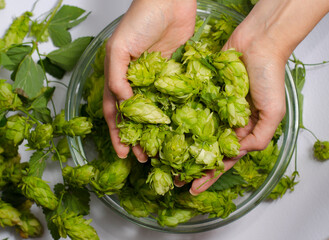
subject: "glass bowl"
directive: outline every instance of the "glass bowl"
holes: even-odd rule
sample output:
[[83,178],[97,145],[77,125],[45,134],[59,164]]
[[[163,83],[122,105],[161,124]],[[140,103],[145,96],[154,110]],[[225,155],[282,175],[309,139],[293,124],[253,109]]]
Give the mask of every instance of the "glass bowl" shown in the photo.
[[[106,196],[100,199],[115,212],[138,225],[151,229],[167,232],[178,233],[192,233],[205,231],[220,227],[240,218],[256,207],[273,189],[283,175],[289,163],[293,153],[298,131],[298,103],[296,91],[294,83],[287,65],[285,82],[286,104],[285,130],[281,140],[281,145],[279,157],[274,167],[262,185],[255,191],[243,197],[239,198],[236,204],[238,208],[225,219],[217,218],[205,219],[195,218],[186,223],[181,224],[174,228],[170,227],[161,227],[154,218],[137,218],[127,213],[120,205],[117,196]],[[67,120],[80,115],[80,105],[82,102],[82,94],[85,83],[92,70],[92,65],[97,51],[102,45],[105,40],[109,38],[120,21],[121,17],[119,17],[98,34],[87,48],[81,57],[72,75],[67,94],[65,111]],[[199,0],[197,14],[201,17],[206,17],[211,14],[214,17],[226,14],[231,17],[239,23],[245,18],[235,11],[229,8],[212,1],[204,0]],[[76,165],[83,165],[87,163],[86,151],[87,147],[83,145],[82,141],[79,137],[69,138],[69,144],[73,160]]]

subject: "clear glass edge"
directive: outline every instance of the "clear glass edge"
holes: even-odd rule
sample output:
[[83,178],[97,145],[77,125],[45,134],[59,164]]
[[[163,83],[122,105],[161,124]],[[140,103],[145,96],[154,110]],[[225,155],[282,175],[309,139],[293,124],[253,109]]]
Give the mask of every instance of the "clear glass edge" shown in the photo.
[[[283,158],[283,161],[277,162],[272,171],[263,184],[258,190],[254,192],[245,200],[238,205],[236,210],[226,219],[217,218],[215,219],[208,219],[197,222],[182,224],[174,228],[168,227],[162,227],[158,225],[154,219],[148,218],[137,218],[130,215],[115,202],[111,197],[107,196],[101,199],[104,203],[121,216],[129,220],[138,225],[154,230],[173,233],[192,233],[203,232],[223,226],[238,219],[242,216],[246,214],[266,198],[276,185],[286,170],[294,151],[295,144],[297,139],[298,131],[298,100],[295,85],[289,70],[289,66],[287,64],[286,69],[285,89],[287,109],[286,116],[287,126],[293,127],[289,130],[288,128],[285,130],[284,137],[280,153],[278,159]],[[120,16],[109,25],[97,36],[93,40],[81,57],[75,69],[72,74],[67,94],[67,99],[65,109],[66,121],[72,118],[79,115],[79,106],[82,95],[82,86],[84,85],[90,71],[92,63],[96,54],[96,50],[102,45],[103,41],[109,37],[119,22],[122,16]],[[217,14],[228,13],[238,21],[241,22],[244,17],[236,11],[219,4],[206,0],[200,0],[198,3],[198,12],[209,14]],[[80,137],[72,138],[68,137],[69,144],[74,162],[78,165],[83,165],[87,163]],[[288,145],[283,148],[287,143]]]

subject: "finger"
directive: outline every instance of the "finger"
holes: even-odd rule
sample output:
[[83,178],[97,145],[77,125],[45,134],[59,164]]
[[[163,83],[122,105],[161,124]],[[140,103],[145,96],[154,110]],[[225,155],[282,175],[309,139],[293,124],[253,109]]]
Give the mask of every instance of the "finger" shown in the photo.
[[103,100],[103,109],[104,117],[106,121],[109,128],[110,135],[113,147],[117,154],[119,158],[126,158],[129,152],[130,148],[121,142],[119,136],[119,130],[116,126],[116,117],[117,113],[116,104],[116,100],[113,95],[112,95],[108,89],[104,89]]
[[219,175],[215,177],[215,174],[216,170],[212,169],[213,170],[209,170],[205,171],[206,175],[198,179],[193,180],[192,186],[191,186],[190,190],[189,190],[191,194],[195,196],[208,189],[211,185],[217,181],[217,179],[224,173],[219,173]]
[[119,45],[114,42],[108,41],[106,49],[105,66],[104,65],[105,73],[105,81],[107,81],[108,87],[110,91],[114,94],[115,98],[119,101],[125,100],[133,96],[133,92],[131,87],[126,77],[126,72],[127,74],[128,67],[130,60],[130,56],[128,51],[124,49]]
[[148,158],[147,154],[145,153],[140,145],[137,145],[132,148],[134,154],[139,162],[143,163],[147,162]]

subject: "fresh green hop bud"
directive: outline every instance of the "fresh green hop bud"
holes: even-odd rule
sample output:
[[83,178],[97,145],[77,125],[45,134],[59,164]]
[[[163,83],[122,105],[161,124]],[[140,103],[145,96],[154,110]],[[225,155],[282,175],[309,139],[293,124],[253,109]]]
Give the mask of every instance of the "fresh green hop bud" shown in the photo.
[[4,9],[6,5],[5,0],[0,0],[0,9]]
[[59,135],[63,134],[63,127],[65,126],[66,122],[65,117],[65,113],[63,109],[59,114],[56,115],[54,119],[52,125],[53,123],[53,128],[54,134],[59,134]]
[[12,85],[8,83],[6,83],[6,80],[2,79],[0,79],[0,109],[11,109],[15,110],[17,106],[18,107],[22,105],[22,104],[21,100],[18,98],[17,94],[14,94],[12,90]]
[[67,162],[67,159],[71,157],[71,155],[67,138],[66,137],[62,137],[58,142],[56,147],[59,154],[59,157],[58,154],[53,154],[52,159],[53,160],[58,161],[60,160],[62,162]]
[[32,176],[26,176],[22,178],[22,182],[19,185],[20,189],[21,187],[22,192],[27,198],[31,199],[37,203],[37,204],[49,209],[52,210],[56,209],[58,205],[58,200],[54,193],[51,190],[48,184],[40,178]]
[[179,180],[188,183],[195,179],[200,178],[205,175],[205,174],[204,170],[213,169],[213,167],[209,168],[202,164],[197,164],[194,159],[190,159],[183,164],[183,166],[182,170],[178,171],[177,174],[179,176]]
[[207,81],[209,82],[205,83],[200,93],[200,98],[203,103],[209,108],[214,111],[218,112],[218,108],[217,99],[219,99],[221,97],[220,92],[220,87],[216,86],[212,81]]
[[183,65],[180,63],[179,63],[172,59],[170,59],[165,65],[162,70],[159,76],[161,77],[168,76],[179,75],[183,73]]
[[104,194],[108,194],[108,195],[116,193],[123,187],[131,170],[131,160],[129,157],[126,159],[121,159],[117,157],[116,158],[116,159],[105,167],[105,169],[101,171],[96,171],[96,173],[94,177],[94,179],[92,179],[91,184],[95,190],[98,196],[103,196]]
[[119,192],[120,205],[130,214],[136,217],[146,217],[150,215],[152,213],[156,212],[158,208],[158,206],[155,202],[151,201],[145,201],[145,199],[143,199],[139,193],[135,193],[134,189],[127,187],[126,187]]
[[7,48],[14,44],[18,44],[22,43],[22,42],[29,31],[30,16],[32,16],[32,13],[27,11],[28,12],[25,12],[20,16],[15,19],[14,20],[9,28],[6,32],[3,38],[0,42],[0,49]]
[[161,53],[159,52],[153,52],[151,53],[145,52],[135,61],[130,62],[127,73],[127,79],[131,81],[131,86],[148,86],[152,84],[156,78],[156,76],[160,73],[162,69],[165,65],[166,59],[161,57]]
[[77,213],[65,211],[66,212],[53,216],[52,220],[57,227],[58,229],[59,235],[65,239],[68,235],[71,239],[80,240],[99,240],[99,238],[95,230],[90,224],[92,221],[91,219],[87,220],[83,218],[83,216],[77,214]]
[[201,110],[201,109],[197,111],[197,124],[195,124],[191,130],[192,133],[197,136],[199,140],[204,141],[209,141],[211,142],[215,140],[215,134],[217,130],[219,122],[218,116],[215,112],[211,112],[210,109],[206,108]]
[[275,164],[279,155],[280,151],[277,145],[272,141],[271,141],[265,149],[261,151],[257,151],[249,152],[250,159],[256,163],[259,169],[262,169],[264,173],[265,172],[269,173],[271,171]]
[[31,213],[29,212],[25,212],[27,213],[24,213],[20,216],[21,220],[21,224],[17,225],[16,228],[22,238],[29,238],[40,237],[43,233],[43,227],[39,220]]
[[198,79],[200,82],[205,83],[209,81],[213,76],[212,71],[198,60],[190,60],[192,61],[188,61],[186,72],[186,74],[190,77],[194,79]]
[[239,58],[242,54],[238,52],[233,49],[228,49],[230,50],[220,52],[214,56],[213,64],[218,70],[220,76],[225,84],[225,92],[230,96],[234,95],[235,96],[244,98],[248,94],[249,88],[249,80],[247,72],[245,67],[243,63]]
[[236,133],[231,129],[229,128],[225,128],[220,134],[218,138],[219,147],[222,154],[229,158],[235,157],[239,155],[240,144],[237,137]]
[[95,118],[102,119],[103,117],[103,111],[102,107],[103,101],[104,81],[104,74],[100,77],[95,79],[92,83],[90,90],[90,92],[87,98],[87,104],[86,111],[91,118]]
[[223,157],[220,152],[219,150],[219,146],[217,141],[211,144],[204,142],[199,142],[197,141],[189,147],[189,150],[191,154],[195,159],[195,163],[199,164],[203,164],[207,166],[208,167],[212,167],[217,166],[218,170],[224,170],[224,165],[222,161]]
[[164,195],[170,190],[174,188],[172,176],[170,167],[165,165],[161,167],[156,167],[152,169],[148,176],[146,183],[150,184],[151,189],[154,189],[157,194],[160,195]]
[[37,21],[32,21],[31,27],[30,30],[30,36],[32,36],[38,40],[40,42],[47,42],[49,37],[49,32],[45,22],[38,23]]
[[295,179],[293,175],[291,179],[289,176],[283,176],[285,177],[281,178],[279,182],[272,191],[269,195],[268,198],[274,200],[278,198],[282,198],[282,197],[287,191],[288,190],[292,191],[294,190],[294,186],[299,182],[295,182]]
[[195,109],[188,105],[184,105],[183,107],[177,108],[172,117],[172,121],[178,126],[178,132],[187,133],[189,133],[192,128],[198,123],[198,113]]
[[211,55],[212,53],[209,48],[209,46],[207,42],[196,42],[188,41],[185,45],[185,52],[183,55],[184,64],[185,62],[192,60],[198,60],[202,58],[204,58]]
[[22,223],[21,218],[20,220],[21,213],[15,208],[12,205],[1,200],[0,201],[0,226],[4,227],[7,226],[14,226]]
[[215,21],[217,22],[214,24],[214,28],[215,28],[214,32],[212,35],[214,40],[219,40],[220,42],[220,44],[222,47],[229,38],[232,33],[237,26],[236,24],[228,15],[222,14],[220,19]]
[[317,140],[314,145],[313,147],[314,155],[315,158],[322,161],[324,160],[328,160],[329,158],[329,142],[327,141],[321,141]]
[[217,103],[219,108],[218,113],[222,121],[228,121],[229,126],[232,127],[243,127],[247,125],[248,123],[249,117],[251,114],[250,108],[248,103],[245,98],[233,96],[222,96],[218,101]]
[[188,152],[189,145],[185,139],[185,135],[183,134],[176,134],[170,133],[172,134],[167,134],[160,150],[159,154],[161,162],[164,164],[172,166],[174,168],[181,169],[183,163],[189,159],[189,150]]
[[124,120],[117,124],[117,126],[120,130],[119,135],[121,142],[125,144],[134,146],[137,144],[141,137],[142,136],[143,126],[141,123],[137,123],[130,121],[129,121]]
[[120,112],[122,112],[124,116],[138,123],[164,124],[169,124],[171,121],[169,117],[159,108],[150,100],[139,94],[137,94],[127,100],[123,101],[120,105]]
[[31,132],[28,137],[28,146],[33,149],[43,149],[50,146],[52,138],[53,138],[53,129],[51,124],[41,124],[36,126],[35,130],[31,131]]
[[77,136],[83,136],[90,133],[93,126],[91,120],[86,117],[74,117],[74,118],[65,123],[63,127],[63,133],[67,135],[72,137]]
[[21,144],[24,139],[28,134],[28,132],[31,126],[29,120],[25,117],[24,117],[17,114],[9,117],[8,116],[6,124],[4,127],[0,128],[0,138],[6,143],[8,143],[4,145],[10,145],[17,146]]
[[187,99],[193,95],[194,94],[198,93],[201,87],[201,83],[195,79],[190,78],[186,75],[180,74],[182,75],[177,75],[161,77],[157,79],[154,83],[154,85],[158,91],[172,96],[177,98],[178,99]]
[[159,151],[160,147],[162,144],[164,140],[166,132],[165,128],[160,126],[152,125],[146,125],[146,126],[143,130],[142,135],[140,139],[140,145],[149,157],[155,157]]
[[237,197],[237,193],[231,191],[231,189],[215,192],[205,191],[201,193],[196,196],[191,195],[189,192],[184,192],[180,193],[177,197],[177,203],[183,207],[188,208],[195,209],[202,213],[210,213],[210,217],[218,217],[225,218],[232,212],[236,210],[236,205],[231,201]]
[[196,211],[192,209],[184,209],[176,208],[172,209],[168,208],[170,209],[163,209],[159,210],[157,219],[158,223],[162,226],[176,227],[178,224],[183,223],[188,221],[192,218],[197,215],[197,211]]
[[[209,36],[212,31],[211,27],[212,28],[211,24],[206,24],[203,29],[201,34],[200,39],[203,39],[209,37]],[[196,20],[194,33],[198,32],[199,28],[204,24],[204,20],[197,16],[197,19]]]
[[90,183],[91,179],[95,176],[95,170],[96,170],[94,166],[86,164],[87,165],[79,166],[75,167],[67,166],[62,170],[62,174],[64,179],[68,184],[76,187],[81,188]]

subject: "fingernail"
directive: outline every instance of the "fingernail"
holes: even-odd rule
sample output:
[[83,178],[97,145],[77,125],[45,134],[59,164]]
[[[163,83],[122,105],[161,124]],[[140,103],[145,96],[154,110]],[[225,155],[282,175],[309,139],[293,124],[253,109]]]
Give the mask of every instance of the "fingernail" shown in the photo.
[[196,196],[200,193],[196,193],[191,187],[189,191],[191,195]]
[[128,155],[126,155],[120,156],[118,153],[117,156],[121,159],[126,159]]
[[142,163],[144,163],[148,161],[147,157],[146,159],[142,158],[144,159],[137,158],[138,161]]

